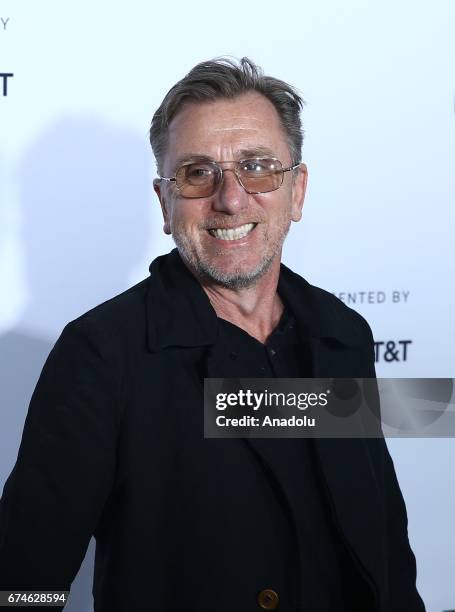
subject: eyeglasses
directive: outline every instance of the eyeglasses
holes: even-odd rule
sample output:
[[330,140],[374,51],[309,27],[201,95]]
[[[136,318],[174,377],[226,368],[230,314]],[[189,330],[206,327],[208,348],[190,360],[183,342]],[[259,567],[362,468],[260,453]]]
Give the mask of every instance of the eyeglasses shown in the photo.
[[[174,177],[159,177],[162,181],[175,182],[179,195],[185,198],[193,199],[213,196],[218,190],[223,180],[223,172],[230,170],[234,172],[239,183],[248,194],[257,194],[270,192],[278,189],[283,184],[284,173],[296,169],[300,164],[284,168],[279,160],[272,158],[253,157],[237,161],[222,162],[204,161],[184,163],[177,169]],[[224,169],[218,164],[227,163],[235,165],[232,169]]]

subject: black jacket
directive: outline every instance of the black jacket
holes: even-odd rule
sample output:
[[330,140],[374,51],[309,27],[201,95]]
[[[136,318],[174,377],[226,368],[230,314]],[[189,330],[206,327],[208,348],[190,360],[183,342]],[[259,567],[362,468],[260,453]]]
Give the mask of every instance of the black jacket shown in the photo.
[[[218,319],[203,289],[186,269],[176,250],[153,261],[147,279],[68,324],[49,355],[31,401],[16,465],[7,481],[0,505],[0,590],[69,589],[83,559],[92,533],[97,541],[94,581],[95,612],[247,612],[258,609],[257,592],[272,585],[277,561],[274,554],[274,519],[286,517],[292,530],[292,506],[286,506],[285,493],[267,455],[267,446],[260,439],[203,439],[203,377],[221,376],[211,350],[217,336]],[[349,610],[392,612],[421,612],[425,609],[415,587],[416,562],[409,545],[405,507],[385,441],[381,439],[319,439],[314,442],[333,520],[371,598],[353,598]],[[311,348],[314,377],[374,377],[373,334],[364,319],[330,294],[311,285],[282,264],[278,292],[297,318],[299,332]],[[300,608],[284,603],[277,608],[285,612]]]

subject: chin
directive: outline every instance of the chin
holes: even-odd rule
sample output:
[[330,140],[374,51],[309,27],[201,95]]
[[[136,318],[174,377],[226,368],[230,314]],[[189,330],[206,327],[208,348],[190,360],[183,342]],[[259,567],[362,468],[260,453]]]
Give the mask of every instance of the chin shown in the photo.
[[268,259],[264,259],[254,264],[222,266],[218,265],[212,261],[202,260],[198,262],[197,271],[204,279],[231,289],[239,289],[254,286],[267,271],[273,261],[273,257]]

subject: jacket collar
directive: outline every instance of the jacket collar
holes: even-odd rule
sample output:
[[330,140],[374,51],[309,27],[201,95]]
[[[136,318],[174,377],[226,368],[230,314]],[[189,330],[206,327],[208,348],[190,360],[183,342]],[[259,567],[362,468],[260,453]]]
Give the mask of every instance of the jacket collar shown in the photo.
[[[148,344],[150,350],[154,352],[172,346],[190,347],[215,344],[218,333],[218,319],[208,297],[198,281],[187,268],[180,257],[178,249],[174,248],[170,253],[156,258],[151,264],[149,269],[151,273],[147,295]],[[356,346],[364,341],[359,332],[359,326],[354,323],[349,309],[341,307],[337,299],[331,294],[312,285],[281,263],[277,292],[295,316],[302,339],[317,339],[328,338],[346,346]]]

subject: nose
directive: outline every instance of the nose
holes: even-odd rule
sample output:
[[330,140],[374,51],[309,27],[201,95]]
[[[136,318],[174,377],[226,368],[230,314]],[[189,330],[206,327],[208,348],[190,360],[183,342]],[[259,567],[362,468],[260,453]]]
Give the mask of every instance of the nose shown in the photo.
[[214,198],[213,208],[215,210],[229,214],[235,214],[247,207],[249,196],[241,185],[233,169],[225,168],[223,171],[223,176],[221,184]]

